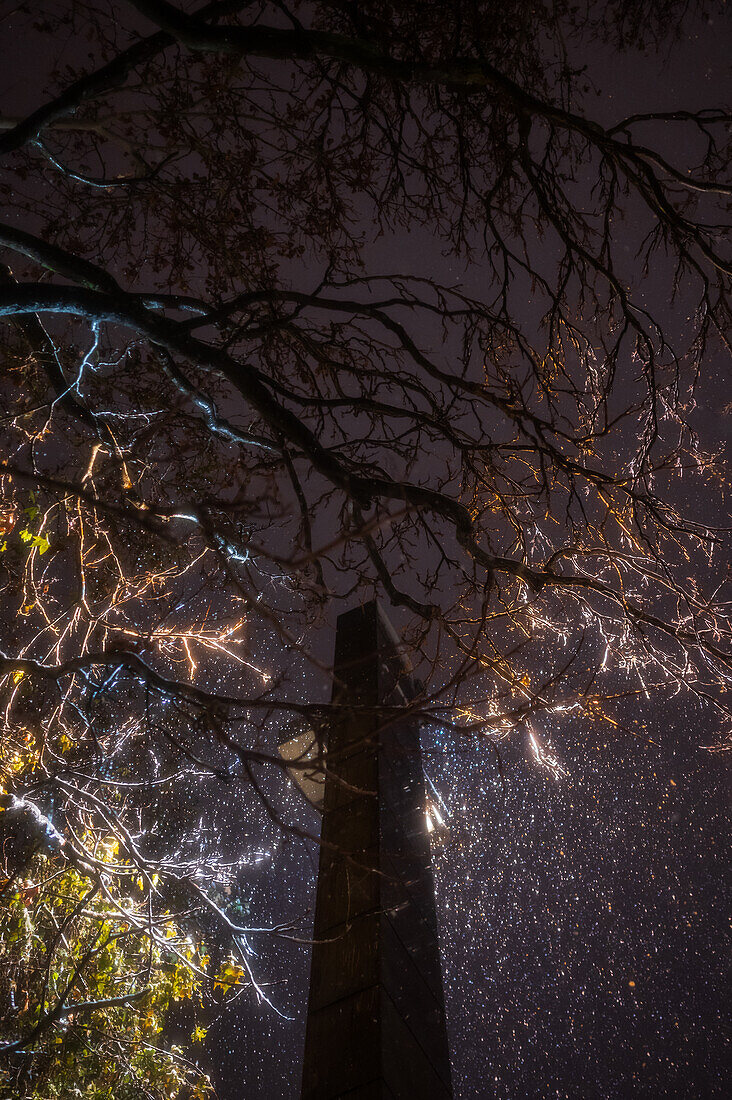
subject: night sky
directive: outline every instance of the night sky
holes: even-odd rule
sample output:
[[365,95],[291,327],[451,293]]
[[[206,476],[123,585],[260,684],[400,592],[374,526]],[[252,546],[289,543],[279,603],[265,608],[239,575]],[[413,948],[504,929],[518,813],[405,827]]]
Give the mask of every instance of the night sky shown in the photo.
[[[435,727],[424,731],[425,768],[449,808],[450,841],[435,851],[434,860],[455,1092],[458,1098],[543,1098],[718,1097],[729,1095],[728,939],[729,889],[727,786],[724,757],[705,748],[716,741],[715,721],[688,701],[650,699],[632,703],[632,733],[599,731],[571,714],[543,717],[491,750]],[[251,941],[274,1008],[257,1004],[246,992],[214,1024],[199,1062],[210,1070],[222,1100],[298,1097],[309,961],[304,945],[261,935]],[[719,22],[699,24],[696,33],[653,62],[597,51],[590,68],[598,90],[588,94],[588,112],[606,120],[636,110],[717,104],[731,40],[721,3]],[[251,852],[252,863],[241,876],[241,900],[254,924],[301,918],[296,935],[307,937],[317,863],[317,847],[279,834],[250,796],[210,790],[205,799],[219,825],[223,845],[232,853]],[[729,399],[728,380],[713,371],[700,395],[698,424],[711,448],[723,443],[725,423],[716,413]],[[280,807],[297,823],[317,832],[317,817],[279,787]],[[303,666],[298,675],[302,701],[325,697],[326,685]],[[379,244],[380,255],[410,259],[415,243],[395,238]],[[333,634],[325,631],[307,642],[322,660],[329,659]],[[24,109],[20,75],[9,73],[3,88]],[[528,732],[556,767],[539,764]],[[455,277],[481,280],[460,268]],[[269,657],[263,637],[262,663]]]
[[[643,735],[654,743],[619,734],[614,741],[571,719],[534,726],[534,738],[561,768],[556,777],[537,763],[528,736],[501,746],[501,760],[453,735],[435,729],[424,734],[425,768],[445,799],[450,813],[450,842],[435,850],[434,858],[455,1091],[458,1097],[697,1097],[726,1095],[729,1025],[725,992],[728,952],[725,930],[729,907],[725,766],[722,758],[699,750],[704,728],[698,711],[677,709],[674,715],[647,713]],[[268,989],[277,1008],[292,1019],[281,1019],[244,998],[213,1027],[204,1063],[211,1063],[223,1096],[297,1097],[307,988],[307,955],[297,944],[257,939],[260,972],[277,983]],[[255,868],[244,872],[242,893],[256,919],[272,921],[301,916],[314,900],[315,846],[283,840],[243,801],[244,831],[252,848],[267,852]],[[294,819],[312,829],[316,822],[287,799]],[[241,823],[232,822],[227,802],[232,843]]]
[[[433,853],[455,1091],[457,1098],[612,1100],[628,1097],[721,1097],[730,1094],[728,768],[724,757],[706,750],[718,736],[713,717],[686,701],[639,699],[622,715],[632,732],[610,734],[568,715],[539,720],[532,729],[537,742],[559,765],[557,775],[537,764],[527,729],[499,746],[500,756],[443,731],[424,731],[425,766],[450,810],[450,842]],[[223,1097],[298,1097],[308,973],[307,952],[293,943],[259,944],[262,971],[271,975],[273,1000],[289,1021],[243,1000],[211,1030],[208,1058]],[[729,24],[705,23],[654,63],[609,52],[593,56],[592,72],[599,89],[592,105],[603,121],[635,110],[704,105],[719,100],[719,81],[727,71]],[[266,837],[261,846],[270,853],[246,879],[253,914],[272,921],[302,914],[314,904],[316,848],[276,836],[257,811],[243,804],[248,838]],[[729,379],[720,367],[699,394],[698,424],[710,448],[725,443],[726,421],[718,415]],[[413,239],[381,244],[379,256],[418,259],[422,241]],[[285,800],[298,822],[317,831],[317,822],[295,799]],[[323,697],[326,690],[303,671],[303,698]],[[314,640],[318,656],[327,656],[333,635]],[[459,269],[460,279],[480,281],[480,272]]]

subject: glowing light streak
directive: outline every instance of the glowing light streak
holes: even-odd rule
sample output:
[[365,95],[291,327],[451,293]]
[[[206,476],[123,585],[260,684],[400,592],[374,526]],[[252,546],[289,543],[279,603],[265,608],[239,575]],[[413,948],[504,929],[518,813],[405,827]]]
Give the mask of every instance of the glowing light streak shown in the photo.
[[534,732],[530,729],[528,735],[530,744],[535,761],[542,768],[548,771],[556,781],[568,776],[568,772],[550,752],[541,746]]

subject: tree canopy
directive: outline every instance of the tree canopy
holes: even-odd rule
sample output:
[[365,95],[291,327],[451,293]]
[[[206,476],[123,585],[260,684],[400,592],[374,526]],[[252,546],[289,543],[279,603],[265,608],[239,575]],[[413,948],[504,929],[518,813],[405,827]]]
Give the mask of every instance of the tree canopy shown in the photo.
[[[322,677],[324,660],[310,640],[337,608],[377,594],[396,610],[424,689],[414,708],[490,746],[541,713],[573,712],[618,729],[638,697],[684,693],[719,716],[720,744],[729,715],[730,623],[721,511],[724,468],[698,437],[695,396],[728,350],[730,261],[724,255],[728,112],[718,105],[615,115],[592,95],[592,60],[604,49],[653,50],[690,5],[621,0],[601,5],[472,0],[169,3],[159,0],[15,6],[28,53],[49,59],[45,86],[24,87],[28,113],[0,120],[2,387],[3,734],[20,764],[3,763],[3,787],[49,811],[68,848],[54,857],[69,882],[68,905],[95,888],[138,937],[120,949],[121,969],[180,912],[180,934],[212,939],[235,980],[253,982],[246,929],[221,898],[234,873],[218,854],[186,846],[204,783],[233,784],[273,814],[268,774],[286,777],[272,738],[294,719],[325,728],[330,706],[299,691],[303,667]],[[55,1017],[49,995],[66,981],[61,965],[37,1015],[49,1042],[82,990],[69,990]],[[124,914],[131,880],[141,878],[133,909],[150,913],[146,930]],[[16,909],[26,887],[8,873]],[[114,844],[115,861],[97,856],[99,845]]]

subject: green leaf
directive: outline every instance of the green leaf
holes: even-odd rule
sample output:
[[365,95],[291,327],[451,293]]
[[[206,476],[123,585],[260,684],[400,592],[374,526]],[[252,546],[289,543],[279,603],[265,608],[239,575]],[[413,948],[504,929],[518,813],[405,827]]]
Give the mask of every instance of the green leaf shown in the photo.
[[20,537],[24,543],[31,543],[32,548],[36,548],[42,556],[50,547],[50,540],[44,535],[40,534],[36,535],[26,528],[20,530]]

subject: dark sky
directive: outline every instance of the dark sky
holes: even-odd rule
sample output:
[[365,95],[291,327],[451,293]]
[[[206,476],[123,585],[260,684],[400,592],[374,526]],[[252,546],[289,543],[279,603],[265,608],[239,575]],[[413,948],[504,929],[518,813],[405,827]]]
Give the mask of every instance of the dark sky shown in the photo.
[[[723,1097],[729,1072],[728,951],[724,929],[729,913],[726,786],[723,758],[704,749],[716,739],[711,719],[688,702],[647,702],[633,712],[638,734],[601,735],[570,714],[541,719],[532,730],[538,742],[561,765],[557,777],[537,764],[526,730],[501,747],[502,777],[492,754],[442,733],[425,734],[426,766],[450,810],[450,843],[434,855],[456,1097],[543,1100],[551,1098]],[[210,1068],[222,1100],[297,1098],[309,967],[306,947],[261,936],[252,941],[276,1011],[243,995],[213,1027],[200,1062]],[[604,121],[641,109],[712,106],[730,97],[722,89],[730,43],[729,24],[721,3],[718,20],[704,24],[655,62],[596,49],[587,60],[599,94],[588,97],[588,111]],[[229,849],[260,851],[241,889],[255,923],[294,918],[312,906],[316,857],[313,847],[279,837],[245,795],[237,815],[228,794],[218,821]],[[710,448],[722,442],[722,377],[713,372],[700,397],[699,425]],[[419,239],[389,239],[378,244],[386,267],[418,260]],[[29,94],[21,73],[7,70],[1,81],[15,112],[24,108]],[[309,828],[318,824],[290,799],[288,811]],[[303,698],[325,689],[303,675]],[[331,640],[325,633],[313,644],[326,657]]]
[[[686,701],[661,704],[653,699],[633,704],[632,721],[640,736],[599,734],[571,715],[544,719],[533,728],[539,744],[551,750],[564,771],[557,779],[536,764],[526,732],[501,747],[503,783],[491,753],[444,735],[425,735],[426,767],[451,809],[451,841],[434,855],[455,1092],[463,1100],[493,1097],[509,1100],[721,1097],[728,1095],[730,1033],[727,926],[729,913],[728,788],[725,759],[704,749],[717,737],[713,719]],[[277,979],[288,973],[287,985],[273,990],[276,1005],[295,1019],[284,1020],[244,1002],[212,1031],[211,1054],[223,1097],[297,1098],[307,989],[307,958],[292,944],[263,950],[262,965]],[[730,42],[729,25],[720,9],[720,21],[701,24],[655,61],[595,49],[588,61],[598,92],[587,109],[605,122],[641,109],[695,108],[723,102]],[[315,854],[288,842],[262,863],[250,884],[254,909],[273,919],[296,914],[313,902]],[[698,424],[710,448],[724,443],[725,422],[719,415],[726,378],[713,367],[700,394]],[[388,267],[419,261],[423,238],[381,241],[373,261]],[[454,274],[469,283],[481,274],[455,267]]]
[[[501,749],[503,778],[483,747],[471,748],[447,735],[426,736],[426,769],[445,795],[450,812],[450,843],[434,854],[455,1090],[458,1097],[722,1097],[728,1059],[725,984],[728,956],[724,927],[729,908],[725,770],[722,759],[700,751],[705,729],[698,713],[678,708],[674,715],[647,713],[644,732],[662,748],[623,737],[601,740],[575,718],[535,727],[535,736],[558,760],[564,772],[557,780],[535,763],[530,744],[524,738]],[[261,973],[279,983],[269,989],[276,1007],[294,1019],[286,1020],[243,999],[212,1029],[209,1057],[223,1097],[298,1097],[307,973],[307,954],[294,944],[257,939]],[[314,856],[297,843],[270,836],[269,854],[245,879],[253,916],[264,921],[298,916],[313,899]],[[262,841],[247,800],[240,823],[229,822],[233,837],[240,824]]]

